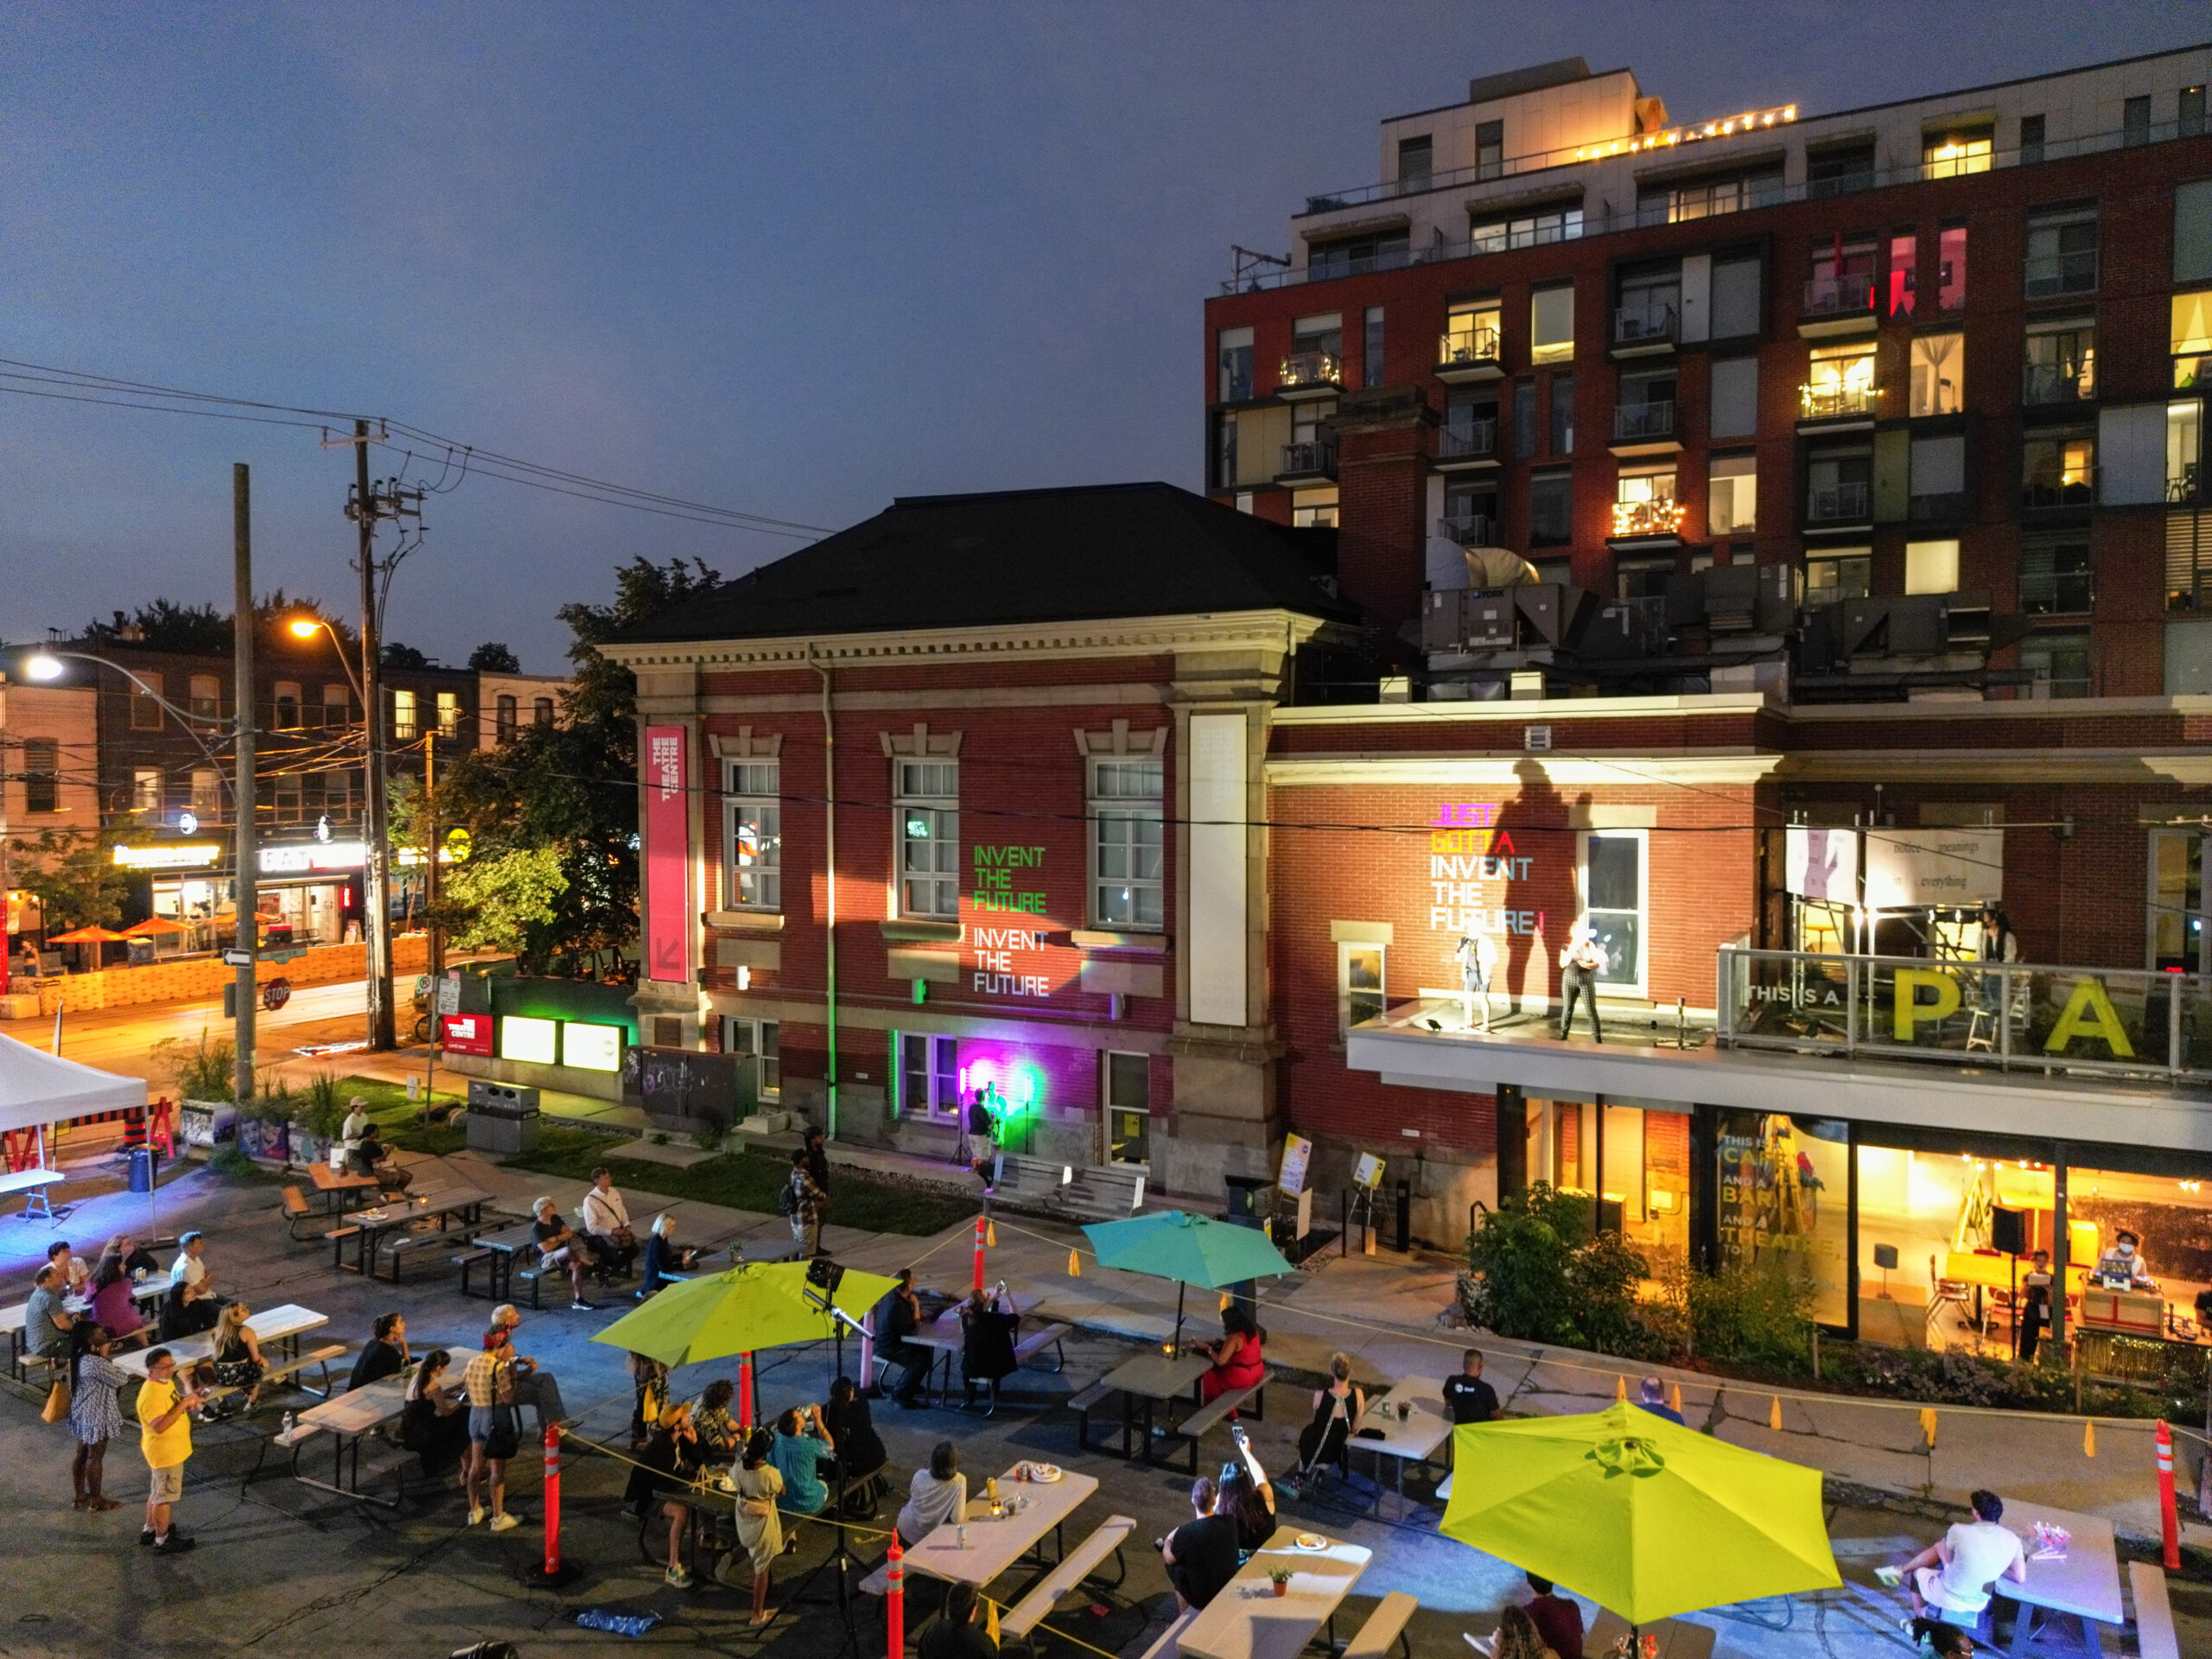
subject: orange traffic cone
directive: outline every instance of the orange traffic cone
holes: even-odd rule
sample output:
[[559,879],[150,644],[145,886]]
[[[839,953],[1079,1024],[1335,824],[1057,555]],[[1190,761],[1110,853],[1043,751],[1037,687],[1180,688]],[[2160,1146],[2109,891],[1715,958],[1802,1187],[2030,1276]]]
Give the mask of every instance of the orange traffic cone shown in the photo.
[[2086,1420],[2083,1448],[2085,1457],[2094,1459],[2096,1455],[2096,1450],[2094,1420]]
[[1777,1393],[1772,1399],[1769,1420],[1769,1427],[1774,1431],[1781,1431],[1783,1426],[1782,1405]]
[[1628,1397],[1625,1376],[1622,1376],[1617,1378],[1617,1402],[1626,1403]]
[[1067,1271],[1070,1277],[1080,1277],[1080,1273],[1078,1252],[1071,1248],[1069,1256]]
[[1673,1386],[1670,1393],[1669,1401],[1670,1408],[1679,1415],[1682,1413],[1682,1398],[1681,1386],[1677,1383]]

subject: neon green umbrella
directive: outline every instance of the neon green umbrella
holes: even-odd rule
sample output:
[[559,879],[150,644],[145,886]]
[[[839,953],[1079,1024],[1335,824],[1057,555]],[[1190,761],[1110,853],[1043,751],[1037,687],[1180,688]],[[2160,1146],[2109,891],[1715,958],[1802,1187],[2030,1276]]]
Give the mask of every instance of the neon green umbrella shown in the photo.
[[1447,1536],[1581,1592],[1638,1626],[1683,1612],[1841,1584],[1823,1524],[1821,1471],[1727,1444],[1623,1403],[1599,1413],[1466,1425],[1454,1430],[1454,1487],[1440,1529]]
[[[1108,1223],[1088,1224],[1083,1229],[1093,1243],[1100,1265],[1217,1290],[1259,1277],[1287,1274],[1295,1270],[1260,1230],[1175,1211],[1162,1211]],[[1176,1341],[1183,1321],[1183,1290],[1179,1288]]]
[[[669,1287],[593,1336],[591,1340],[648,1356],[672,1366],[778,1346],[830,1339],[838,1328],[823,1306],[823,1293],[805,1282],[810,1262],[743,1263],[725,1271]],[[857,1321],[893,1288],[893,1279],[847,1269],[829,1303]]]

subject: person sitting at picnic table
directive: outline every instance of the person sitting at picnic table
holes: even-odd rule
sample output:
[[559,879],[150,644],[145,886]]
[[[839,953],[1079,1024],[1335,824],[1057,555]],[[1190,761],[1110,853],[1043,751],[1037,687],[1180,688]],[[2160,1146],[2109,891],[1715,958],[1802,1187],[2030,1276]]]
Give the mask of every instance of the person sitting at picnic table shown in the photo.
[[111,1241],[94,1269],[91,1281],[92,1318],[115,1338],[129,1338],[143,1325],[135,1294],[136,1287],[126,1266],[126,1256],[119,1246],[123,1241]]
[[412,1181],[412,1173],[391,1161],[391,1150],[381,1141],[376,1124],[369,1123],[346,1157],[350,1173],[376,1179],[381,1192],[389,1198],[403,1193]]
[[66,1295],[73,1297],[83,1294],[92,1270],[91,1266],[74,1255],[67,1240],[57,1240],[48,1246],[47,1253],[48,1263],[59,1268],[63,1275]]
[[1006,1305],[1006,1285],[1001,1280],[995,1290],[975,1289],[962,1306],[960,1316],[963,1338],[963,1365],[964,1379],[971,1389],[978,1383],[995,1382],[1015,1372],[1019,1366],[1014,1351],[1020,1316]]
[[1287,1482],[1294,1492],[1301,1491],[1324,1462],[1342,1462],[1352,1424],[1363,1414],[1366,1403],[1363,1391],[1351,1382],[1352,1362],[1348,1355],[1340,1351],[1331,1355],[1328,1383],[1313,1395],[1313,1418],[1300,1434],[1300,1468]]
[[349,1158],[372,1127],[365,1096],[357,1095],[349,1098],[347,1113],[340,1127],[340,1138],[344,1150]]
[[913,1269],[910,1267],[899,1271],[894,1287],[874,1311],[880,1358],[903,1367],[903,1373],[892,1395],[901,1408],[914,1408],[934,1363],[934,1351],[912,1340],[921,1322],[920,1306],[913,1287]]
[[1488,1641],[1470,1637],[1467,1643],[1489,1659],[1575,1659],[1574,1655],[1561,1655],[1546,1643],[1529,1614],[1523,1607],[1509,1605],[1501,1611],[1497,1627]]
[[213,1329],[219,1316],[219,1305],[213,1294],[186,1281],[173,1281],[162,1301],[157,1330],[157,1338],[164,1342],[177,1341]]
[[1493,1387],[1482,1379],[1485,1359],[1479,1350],[1470,1348],[1464,1351],[1461,1373],[1446,1380],[1441,1386],[1442,1395],[1454,1425],[1492,1421],[1499,1415],[1499,1399]]
[[584,1231],[599,1259],[599,1276],[606,1281],[629,1275],[639,1252],[624,1199],[614,1186],[609,1170],[601,1166],[591,1173],[591,1183],[579,1206]]
[[403,1315],[396,1312],[381,1314],[372,1322],[371,1340],[365,1344],[352,1370],[346,1386],[349,1391],[402,1373],[411,1361],[405,1338],[405,1322]]
[[69,1423],[77,1445],[72,1468],[75,1508],[103,1513],[120,1507],[118,1501],[107,1498],[103,1492],[104,1460],[107,1442],[123,1433],[124,1422],[119,1405],[119,1389],[130,1378],[109,1357],[113,1338],[97,1323],[84,1319],[72,1328],[73,1351]]
[[[1264,1546],[1276,1529],[1272,1489],[1255,1476],[1243,1460],[1224,1464],[1217,1485],[1215,1513],[1228,1516],[1235,1522],[1240,1558],[1247,1558]],[[1239,1450],[1249,1459],[1249,1448],[1240,1440]]]
[[645,1445],[669,1399],[669,1365],[643,1352],[627,1351],[625,1364],[633,1383],[633,1407],[631,1420],[631,1444],[634,1450]]
[[259,1385],[269,1370],[255,1334],[246,1321],[251,1311],[243,1301],[236,1300],[224,1306],[214,1330],[213,1373],[215,1382],[223,1388],[246,1390],[242,1409],[251,1410],[257,1402]]
[[856,1481],[872,1476],[888,1465],[888,1453],[873,1426],[870,1407],[852,1377],[839,1375],[833,1382],[823,1415],[825,1427],[836,1452],[836,1463],[845,1478]]
[[1240,1392],[1259,1384],[1265,1378],[1262,1332],[1243,1304],[1234,1300],[1221,1313],[1225,1334],[1217,1341],[1187,1344],[1187,1352],[1209,1357],[1212,1367],[1199,1378],[1202,1401],[1209,1403],[1225,1394]]
[[677,1246],[672,1239],[672,1217],[665,1211],[657,1215],[649,1230],[640,1270],[640,1286],[633,1294],[635,1300],[645,1300],[667,1283],[677,1281],[676,1275],[690,1274],[696,1267],[699,1253],[696,1249]]
[[1967,1630],[1944,1621],[1925,1618],[1916,1618],[1911,1621],[1910,1633],[1916,1643],[1919,1659],[1973,1659],[1977,1649]]
[[690,1418],[696,1433],[701,1463],[708,1464],[736,1459],[747,1437],[747,1431],[740,1427],[730,1412],[735,1389],[728,1378],[718,1378],[709,1382],[690,1406]]
[[948,1522],[957,1525],[966,1521],[967,1481],[959,1470],[959,1452],[954,1440],[942,1440],[932,1449],[927,1467],[917,1470],[911,1479],[909,1498],[899,1512],[895,1524],[900,1539],[915,1542]]
[[[696,1435],[690,1421],[689,1403],[677,1402],[665,1406],[629,1475],[624,1500],[641,1522],[649,1520],[655,1502],[664,1493],[681,1491],[689,1484],[685,1466],[693,1460],[686,1452],[696,1449]],[[668,1519],[668,1565],[664,1580],[676,1588],[689,1588],[694,1580],[683,1564],[681,1548],[690,1508],[684,1503],[671,1498],[659,1503],[660,1512]]]
[[24,1341],[27,1354],[36,1358],[59,1359],[71,1354],[71,1332],[78,1319],[64,1308],[66,1279],[61,1270],[50,1262],[41,1268],[35,1278],[35,1287],[25,1306]]
[[[511,1384],[516,1402],[531,1405],[537,1414],[539,1428],[569,1421],[556,1380],[550,1372],[543,1369],[533,1357],[516,1352],[511,1366]],[[493,1310],[492,1323],[506,1330],[512,1338],[523,1322],[518,1309],[511,1303],[502,1304]]]
[[1235,1575],[1241,1564],[1236,1521],[1217,1509],[1217,1490],[1213,1481],[1201,1477],[1192,1487],[1191,1498],[1194,1518],[1173,1530],[1161,1541],[1162,1560],[1183,1611],[1207,1607]]
[[559,1217],[555,1200],[550,1196],[540,1196],[532,1200],[533,1221],[531,1230],[541,1269],[565,1270],[572,1287],[571,1310],[593,1311],[593,1306],[584,1296],[583,1243]]
[[213,1297],[215,1291],[214,1277],[205,1262],[205,1242],[203,1234],[195,1229],[181,1234],[179,1240],[180,1250],[170,1268],[171,1285],[188,1284],[201,1295]]
[[2002,1525],[2003,1501],[1993,1491],[1980,1489],[1969,1496],[1974,1520],[1953,1525],[1942,1539],[1909,1560],[1901,1570],[1914,1618],[1925,1617],[1932,1607],[1936,1613],[1978,1616],[1988,1606],[1992,1587],[2001,1578],[2025,1583],[2028,1573],[2019,1535]]
[[1640,1382],[1638,1399],[1636,1403],[1644,1411],[1680,1426],[1687,1426],[1682,1414],[1667,1405],[1663,1381],[1658,1376],[1647,1376]]
[[836,1445],[824,1423],[820,1407],[788,1408],[778,1420],[772,1459],[783,1479],[785,1507],[805,1516],[820,1514],[830,1499],[824,1478],[834,1476]]
[[447,1380],[452,1360],[448,1351],[436,1348],[427,1354],[407,1385],[402,1409],[400,1444],[417,1455],[427,1475],[439,1478],[458,1466],[470,1447],[466,1399],[455,1383]]
[[941,1616],[925,1625],[918,1645],[918,1659],[994,1659],[1000,1650],[998,1643],[977,1623],[978,1593],[973,1585],[956,1582],[947,1591]]
[[734,1520],[739,1541],[752,1569],[753,1605],[750,1623],[756,1629],[767,1624],[773,1616],[766,1605],[773,1561],[785,1549],[779,1503],[785,1491],[781,1475],[771,1459],[775,1437],[765,1427],[753,1430],[739,1464],[731,1475],[735,1491]]
[[1557,1594],[1552,1581],[1529,1571],[1525,1576],[1532,1598],[1523,1607],[1546,1647],[1562,1656],[1580,1656],[1584,1651],[1584,1628],[1580,1605],[1570,1599]]

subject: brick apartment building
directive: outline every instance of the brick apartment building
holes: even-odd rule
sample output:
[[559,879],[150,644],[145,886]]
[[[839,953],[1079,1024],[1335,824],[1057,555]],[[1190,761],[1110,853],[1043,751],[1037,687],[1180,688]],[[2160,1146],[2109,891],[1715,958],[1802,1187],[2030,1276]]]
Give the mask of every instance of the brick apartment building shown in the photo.
[[[639,1020],[653,1046],[741,1055],[749,1089],[855,1138],[950,1154],[958,1109],[986,1087],[1007,1103],[1018,1143],[1061,1160],[1143,1163],[1154,1193],[1217,1204],[1224,1176],[1270,1177],[1297,1134],[1327,1216],[1363,1153],[1406,1190],[1414,1236],[1452,1243],[1478,1205],[1539,1179],[1590,1194],[1599,1218],[1656,1256],[1802,1262],[1832,1326],[1903,1342],[1956,1342],[1956,1287],[1997,1287],[1992,1211],[2014,1209],[2068,1268],[2071,1315],[2101,1332],[2195,1333],[2193,1294],[2209,1287],[2212,982],[2204,925],[2212,702],[2196,695],[2197,374],[2212,283],[2212,167],[2202,49],[1831,118],[1789,109],[1680,127],[1630,77],[1561,66],[1475,84],[1469,104],[1385,123],[1385,184],[1311,203],[1288,271],[1249,273],[1207,310],[1210,504],[1162,485],[906,500],[613,646],[639,677],[646,949]],[[1596,939],[1605,1042],[1557,1036],[1561,950],[1579,923]],[[2097,1300],[2084,1265],[2125,1224],[2161,1267],[2163,1301]],[[1467,940],[1495,952],[1487,1026],[1462,976]]]

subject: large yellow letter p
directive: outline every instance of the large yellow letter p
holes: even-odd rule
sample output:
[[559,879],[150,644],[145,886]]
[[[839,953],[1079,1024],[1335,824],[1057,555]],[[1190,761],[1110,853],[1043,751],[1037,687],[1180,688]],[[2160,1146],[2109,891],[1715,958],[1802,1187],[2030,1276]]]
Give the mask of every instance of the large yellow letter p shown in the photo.
[[[1902,1042],[1912,1042],[1916,1023],[1923,1020],[1939,1022],[1958,1009],[1961,997],[1957,980],[1948,972],[1899,968],[1895,974],[1893,1028],[1896,1038]],[[1924,1003],[1918,1000],[1922,987],[1933,988],[1934,1001]]]

